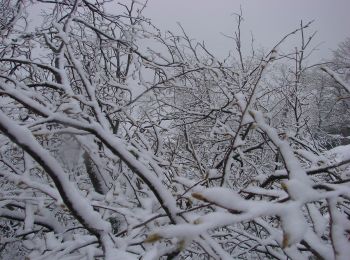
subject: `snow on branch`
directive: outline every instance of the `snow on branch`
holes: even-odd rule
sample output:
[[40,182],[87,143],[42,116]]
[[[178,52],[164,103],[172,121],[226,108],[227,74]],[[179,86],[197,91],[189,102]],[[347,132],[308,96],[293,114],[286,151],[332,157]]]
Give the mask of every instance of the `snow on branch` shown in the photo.
[[326,67],[321,67],[321,71],[322,70],[332,77],[335,81],[339,84],[349,93],[350,93],[350,85],[342,79],[340,75],[337,74],[337,73]]

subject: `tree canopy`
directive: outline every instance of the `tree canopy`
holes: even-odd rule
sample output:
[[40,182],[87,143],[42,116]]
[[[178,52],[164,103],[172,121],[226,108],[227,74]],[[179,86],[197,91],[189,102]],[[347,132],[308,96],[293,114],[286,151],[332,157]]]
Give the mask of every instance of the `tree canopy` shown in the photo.
[[[307,59],[312,51],[313,38],[312,23],[302,22],[267,51],[253,49],[249,54],[243,53],[241,35],[242,14],[236,14],[237,29],[232,38],[235,49],[224,59],[217,58],[201,43],[196,42],[181,28],[182,34],[162,33],[142,14],[147,4],[135,1],[67,0],[1,1],[0,83],[0,256],[7,259],[26,256],[30,259],[332,259],[347,259],[350,252],[349,190],[350,148],[347,132],[338,129],[349,129],[349,64],[350,50],[349,39],[339,45],[332,61],[309,66]],[[290,52],[283,52],[280,45],[294,37],[299,40],[299,46]],[[34,8],[41,10],[40,25],[31,25],[30,12]]]

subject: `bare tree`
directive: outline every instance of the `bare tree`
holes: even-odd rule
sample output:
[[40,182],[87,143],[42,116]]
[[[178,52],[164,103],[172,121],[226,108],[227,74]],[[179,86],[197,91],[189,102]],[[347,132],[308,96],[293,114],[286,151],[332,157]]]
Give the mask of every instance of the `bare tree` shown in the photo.
[[[238,29],[233,37],[237,53],[220,62],[202,43],[196,43],[183,30],[182,35],[161,34],[142,13],[147,3],[132,1],[128,4],[106,1],[63,1],[39,0],[36,5],[47,12],[40,27],[32,31],[9,30],[17,23],[5,25],[6,37],[12,41],[1,42],[0,75],[1,106],[0,115],[0,137],[1,227],[5,232],[1,241],[3,255],[12,243],[20,243],[21,253],[33,259],[99,258],[104,259],[172,259],[176,258],[217,259],[248,258],[306,259],[310,257],[325,259],[343,259],[347,256],[349,191],[347,174],[349,165],[348,146],[325,151],[312,143],[304,131],[306,116],[301,91],[304,54],[309,41],[302,40],[302,48],[288,55],[278,53],[279,45],[297,32],[303,34],[310,24],[304,24],[284,37],[267,53],[243,54],[240,36],[242,16],[238,15]],[[279,92],[266,86],[273,64],[284,57],[295,61],[294,83]],[[294,134],[289,133],[290,125],[279,125],[281,115],[272,104],[280,101],[293,110]],[[113,13],[113,4],[118,5],[118,13]]]

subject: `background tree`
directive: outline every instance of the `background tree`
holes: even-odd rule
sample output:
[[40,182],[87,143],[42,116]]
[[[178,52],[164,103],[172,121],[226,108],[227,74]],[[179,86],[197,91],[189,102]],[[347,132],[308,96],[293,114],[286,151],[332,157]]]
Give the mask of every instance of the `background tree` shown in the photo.
[[[349,94],[350,90],[349,86],[350,74],[350,38],[339,44],[338,48],[333,53],[333,58],[328,66],[322,67],[322,70],[328,74],[332,79],[334,83],[328,85],[332,85],[333,98],[330,99],[334,101],[334,104],[329,108],[329,114],[328,118],[337,118],[337,122],[330,121],[328,126],[325,127],[330,133],[335,134],[340,136],[343,144],[347,144],[349,142],[346,138],[350,135],[349,128],[349,124],[350,124],[348,115],[350,106],[349,101]],[[333,111],[335,111],[336,116],[333,116]]]

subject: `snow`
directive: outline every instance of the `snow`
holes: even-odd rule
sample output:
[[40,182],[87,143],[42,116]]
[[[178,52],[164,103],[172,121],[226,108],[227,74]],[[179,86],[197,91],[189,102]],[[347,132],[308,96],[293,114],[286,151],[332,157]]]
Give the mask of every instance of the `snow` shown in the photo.
[[242,125],[248,124],[254,122],[254,120],[250,114],[248,113],[249,107],[249,106],[252,102],[248,104],[247,103],[247,99],[243,93],[239,92],[234,95],[240,108],[243,115],[242,116]]
[[[127,164],[135,171],[146,181],[148,182],[148,185],[155,194],[161,205],[170,215],[173,220],[177,220],[181,222],[176,215],[178,211],[174,197],[172,195],[164,186],[154,173],[153,173],[132,154],[127,148],[122,141],[117,138],[104,130],[95,124],[94,129],[99,137],[105,142],[106,146],[110,148],[112,152],[119,156]],[[160,173],[163,170],[159,169]]]
[[307,160],[313,165],[317,165],[322,163],[326,161],[326,158],[322,156],[316,154],[310,151],[299,149],[294,152],[301,156]]
[[36,189],[46,194],[52,198],[56,200],[57,205],[63,204],[62,198],[60,196],[56,189],[53,188],[48,185],[40,183],[40,182],[31,180],[27,177],[22,175],[17,175],[9,173],[4,171],[0,173],[0,175],[4,176],[7,179],[15,183],[22,183],[31,188]]
[[[59,233],[63,232],[64,229],[62,225],[55,219],[48,214],[44,214],[41,216],[35,215],[33,221],[34,223],[38,223],[39,225],[52,228],[55,232]],[[23,220],[25,219],[25,215],[22,213],[18,211],[8,210],[9,209],[0,208],[0,215],[4,217],[8,216],[12,219],[16,219]]]
[[288,195],[285,191],[281,190],[270,189],[266,189],[258,187],[257,187],[250,186],[242,190],[245,192],[250,193],[251,193],[259,195],[269,196],[282,199]]
[[328,219],[327,219],[323,216],[321,214],[314,204],[311,204],[307,205],[307,209],[308,209],[315,233],[320,237],[323,235],[326,230],[328,222]]
[[342,214],[339,213],[341,213],[337,207],[337,199],[333,198],[328,201],[330,210],[330,214],[333,224],[332,222],[332,227],[330,231],[331,233],[331,237],[333,241],[333,244],[335,256],[336,259],[348,259],[350,252],[349,241],[347,236],[346,238],[346,233],[344,233],[344,229],[346,229],[350,228],[350,223],[349,219]]
[[49,232],[45,234],[45,235],[46,248],[49,250],[53,250],[58,246],[59,246],[61,242],[58,240],[53,232]]
[[283,156],[290,179],[297,179],[300,183],[309,184],[310,182],[305,171],[301,166],[299,162],[295,156],[288,142],[285,140],[280,139],[275,129],[268,125],[266,123],[261,112],[257,111],[251,111],[251,115],[252,114],[259,128],[260,128],[268,135],[271,140],[277,147]]
[[208,176],[209,180],[211,178],[216,178],[221,176],[221,173],[216,169],[209,169],[208,172]]
[[[202,258],[224,259],[274,257],[278,259],[307,259],[311,258],[344,259],[349,255],[349,224],[347,204],[350,194],[348,181],[350,154],[350,145],[339,146],[323,153],[316,146],[309,149],[309,133],[301,132],[297,140],[292,120],[287,119],[289,126],[279,124],[279,105],[269,104],[289,99],[288,94],[281,98],[278,91],[268,86],[270,78],[261,78],[262,73],[270,62],[283,57],[275,48],[266,56],[241,57],[241,65],[229,56],[225,62],[218,61],[200,44],[195,45],[185,33],[179,37],[170,33],[164,38],[137,9],[132,19],[127,14],[103,17],[106,7],[81,2],[67,14],[71,6],[67,5],[54,9],[56,15],[47,17],[47,25],[28,35],[15,31],[18,42],[14,44],[5,39],[1,71],[4,76],[0,81],[2,107],[0,111],[1,151],[0,166],[1,186],[0,217],[22,221],[13,229],[14,237],[19,237],[30,252],[28,257],[32,259],[158,259],[178,251],[186,258]],[[95,170],[99,172],[98,181],[103,182],[102,192],[93,187],[82,159],[84,151],[90,156]],[[161,48],[141,53],[144,38],[161,42]],[[126,97],[105,97],[100,92],[105,88],[127,91]],[[336,73],[325,67],[324,70],[350,93],[350,86]],[[74,139],[58,149],[55,145],[55,138],[67,134]],[[36,55],[29,48],[44,50],[46,55]],[[127,65],[129,70],[128,76],[114,68],[123,70]],[[169,100],[178,95],[185,100]],[[250,111],[254,108],[266,111],[265,115],[258,111]],[[87,22],[93,16],[97,25]],[[292,74],[285,70],[287,82]],[[310,120],[303,113],[301,120]],[[23,56],[21,47],[29,52]],[[112,129],[117,121],[119,130]],[[13,228],[12,221],[7,227]]]
[[232,224],[262,216],[270,216],[277,215],[281,218],[283,228],[285,235],[284,246],[289,246],[298,242],[303,239],[306,231],[307,224],[301,210],[301,204],[297,201],[293,201],[283,204],[261,201],[247,201],[238,194],[231,190],[226,188],[217,187],[206,189],[200,193],[193,194],[194,198],[209,202],[228,210],[230,213],[220,212],[210,213],[200,217],[194,222],[194,225],[188,224],[182,224],[161,228],[154,233],[162,237],[171,237],[190,238],[196,235],[203,234],[208,230],[213,228]]
[[330,69],[326,67],[322,67],[321,69],[331,76],[334,80],[338,83],[349,93],[350,93],[350,85],[341,78],[342,77]]
[[37,157],[37,159],[48,172],[51,178],[55,179],[55,184],[60,187],[59,189],[64,202],[72,207],[71,210],[75,211],[86,224],[90,228],[100,232],[108,232],[110,229],[110,224],[101,219],[98,213],[94,211],[88,201],[81,195],[77,189],[68,179],[64,171],[55,159],[45,150],[41,146],[33,137],[31,133],[25,128],[16,124],[12,121],[2,112],[0,112],[0,129],[18,144],[25,148],[26,152]]
[[28,201],[26,202],[25,211],[24,227],[24,231],[31,231],[33,229],[34,225],[34,218],[33,205]]
[[301,207],[300,203],[296,202],[292,203],[290,203],[284,208],[284,212],[280,215],[282,224],[282,228],[284,233],[283,242],[282,246],[285,247],[298,243],[304,238],[305,233],[307,229],[307,224],[302,211],[301,212]]
[[325,154],[327,156],[334,159],[337,162],[341,162],[350,160],[350,144],[348,145],[341,145],[327,151]]

